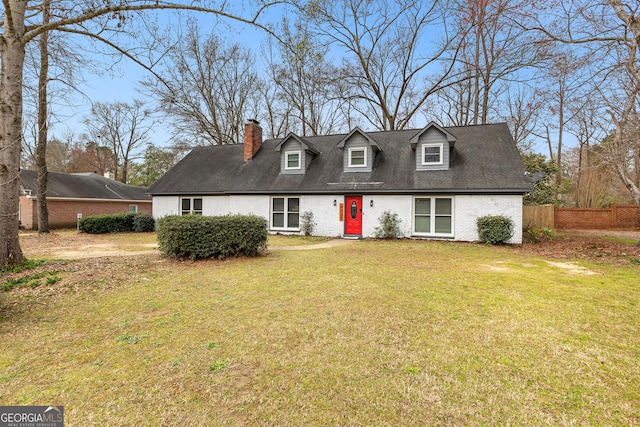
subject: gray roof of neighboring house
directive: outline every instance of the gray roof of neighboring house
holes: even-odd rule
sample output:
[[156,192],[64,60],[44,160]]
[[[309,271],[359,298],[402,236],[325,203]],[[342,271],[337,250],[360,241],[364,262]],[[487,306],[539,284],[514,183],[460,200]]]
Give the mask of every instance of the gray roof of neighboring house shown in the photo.
[[180,162],[149,188],[151,195],[195,195],[222,194],[347,193],[460,193],[469,194],[480,193],[523,194],[532,190],[531,180],[525,176],[524,165],[506,124],[492,124],[458,127],[444,127],[456,140],[448,170],[416,171],[415,151],[411,148],[411,139],[423,129],[366,132],[379,146],[371,172],[344,172],[343,167],[343,150],[337,146],[346,134],[324,136],[304,137],[318,152],[304,175],[280,174],[280,153],[276,150],[282,139],[267,139],[251,161],[243,162],[243,144],[195,148]]
[[[48,172],[47,197],[50,198],[101,199],[120,200],[151,201],[151,198],[146,187],[140,187],[132,186],[116,181],[95,173],[78,173],[68,174],[66,173]],[[20,190],[22,194],[28,189],[34,197],[37,195],[37,172],[33,170],[20,170]]]

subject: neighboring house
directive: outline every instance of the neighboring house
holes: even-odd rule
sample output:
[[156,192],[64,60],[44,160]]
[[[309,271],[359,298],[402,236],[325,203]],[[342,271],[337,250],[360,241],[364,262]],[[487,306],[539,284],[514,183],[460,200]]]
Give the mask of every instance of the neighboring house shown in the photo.
[[522,242],[522,196],[533,189],[507,125],[498,124],[455,127],[442,127],[432,122],[423,129],[413,130],[366,132],[356,128],[347,134],[307,137],[290,134],[284,138],[262,141],[262,131],[256,120],[245,124],[244,144],[196,148],[173,168],[149,188],[155,217],[193,213],[206,215],[253,214],[267,218],[270,232],[300,233],[301,213],[312,211],[316,235],[352,237],[372,237],[380,223],[379,218],[384,211],[398,214],[403,236],[471,241],[478,240],[476,218],[487,215],[509,216],[515,223],[515,232],[511,243]]
[[[76,227],[79,216],[87,216],[101,214],[127,212],[140,212],[152,214],[152,203],[151,198],[147,193],[147,188],[130,186],[95,173],[80,173],[72,174],[48,172],[47,203],[49,228],[63,228]],[[27,229],[37,229],[38,225],[37,212],[37,172],[32,170],[20,170],[20,224]]]

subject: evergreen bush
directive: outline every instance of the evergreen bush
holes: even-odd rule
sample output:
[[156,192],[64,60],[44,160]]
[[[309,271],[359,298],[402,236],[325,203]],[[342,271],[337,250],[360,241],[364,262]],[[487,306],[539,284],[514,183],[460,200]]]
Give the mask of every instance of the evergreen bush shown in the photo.
[[144,232],[151,232],[155,231],[155,219],[151,215],[144,213],[139,213],[134,215],[132,226],[133,227],[132,231],[137,233]]
[[241,215],[217,216],[207,216],[195,215],[177,216],[161,217],[157,222],[157,235],[160,252],[167,256],[179,259],[189,258],[193,260],[213,258],[223,259],[230,256],[254,256],[267,249],[267,222],[263,217]]
[[127,213],[104,214],[89,216],[80,219],[78,225],[79,231],[89,234],[97,234],[126,232],[145,232],[154,231],[155,227],[155,221],[151,215],[143,213],[125,212]]
[[505,244],[510,240],[514,233],[514,223],[510,218],[503,216],[484,216],[477,219],[477,225],[479,238],[482,243],[489,244]]
[[79,231],[91,234],[118,233],[119,232],[131,232],[133,229],[133,223],[134,213],[126,212],[128,213],[104,214],[89,216],[80,219],[78,225]]

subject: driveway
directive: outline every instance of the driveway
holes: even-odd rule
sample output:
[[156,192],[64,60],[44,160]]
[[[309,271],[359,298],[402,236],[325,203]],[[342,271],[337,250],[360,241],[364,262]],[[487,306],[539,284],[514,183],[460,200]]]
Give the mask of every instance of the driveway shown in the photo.
[[[157,242],[141,242],[134,238],[117,239],[117,235],[94,235],[71,232],[61,232],[48,234],[26,233],[21,235],[20,243],[26,258],[75,259],[82,259],[119,256],[152,255],[159,254]],[[292,246],[270,246],[267,251],[292,251],[322,249],[350,244],[355,240],[335,239],[321,243]],[[145,236],[141,236],[143,241]]]

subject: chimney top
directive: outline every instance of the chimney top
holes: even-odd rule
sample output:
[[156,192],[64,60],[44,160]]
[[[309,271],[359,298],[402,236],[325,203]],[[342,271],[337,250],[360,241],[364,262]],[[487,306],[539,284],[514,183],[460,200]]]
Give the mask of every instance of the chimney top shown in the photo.
[[261,147],[262,143],[262,130],[260,126],[258,121],[254,119],[249,119],[244,128],[244,161],[245,163],[253,158],[258,151]]

